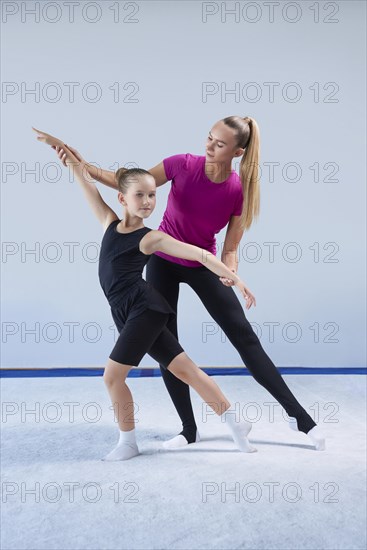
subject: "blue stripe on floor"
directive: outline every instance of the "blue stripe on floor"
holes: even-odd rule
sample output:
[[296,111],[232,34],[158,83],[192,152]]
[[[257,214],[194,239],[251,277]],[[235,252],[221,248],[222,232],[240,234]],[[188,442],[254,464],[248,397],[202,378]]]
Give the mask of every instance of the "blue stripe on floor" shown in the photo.
[[[4,368],[0,370],[0,378],[22,378],[45,377],[72,377],[95,376],[102,376],[104,371],[102,368],[64,368],[42,369],[8,369]],[[363,367],[352,367],[348,368],[330,367],[277,367],[281,374],[290,374],[304,375],[308,374],[317,375],[330,375],[334,374],[339,375],[343,374],[350,375],[367,375],[367,368]],[[250,376],[251,374],[247,369],[242,367],[236,368],[215,368],[205,367],[201,369],[209,375],[222,376]],[[133,368],[129,373],[128,377],[132,378],[147,377],[161,377],[160,368]]]

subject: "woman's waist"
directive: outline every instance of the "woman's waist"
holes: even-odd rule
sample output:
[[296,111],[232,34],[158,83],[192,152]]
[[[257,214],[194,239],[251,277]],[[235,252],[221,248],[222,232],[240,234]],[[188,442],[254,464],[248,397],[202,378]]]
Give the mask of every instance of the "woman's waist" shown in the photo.
[[174,225],[163,219],[158,228],[159,231],[161,231],[182,242],[200,247],[213,253],[216,249],[216,236],[215,232],[205,230],[202,228],[194,228],[187,219],[187,223],[184,226]]

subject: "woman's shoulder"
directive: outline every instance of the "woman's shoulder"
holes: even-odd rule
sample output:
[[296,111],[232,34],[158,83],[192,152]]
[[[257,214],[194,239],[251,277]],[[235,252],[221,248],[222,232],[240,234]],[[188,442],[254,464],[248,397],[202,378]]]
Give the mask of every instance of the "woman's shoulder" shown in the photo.
[[184,168],[185,168],[187,172],[192,172],[196,170],[197,172],[197,170],[201,171],[205,162],[205,156],[191,153],[187,153],[186,155]]
[[204,159],[205,161],[205,156],[191,153],[187,153],[187,163],[198,163],[203,161]]
[[188,163],[193,162],[197,162],[201,157],[197,155],[190,153],[181,153],[175,154],[170,156],[163,159],[164,167],[178,167],[182,169],[187,167]]
[[241,179],[238,173],[235,169],[232,169],[231,175],[230,176],[230,180],[232,184],[235,188],[239,188],[242,189],[242,184]]

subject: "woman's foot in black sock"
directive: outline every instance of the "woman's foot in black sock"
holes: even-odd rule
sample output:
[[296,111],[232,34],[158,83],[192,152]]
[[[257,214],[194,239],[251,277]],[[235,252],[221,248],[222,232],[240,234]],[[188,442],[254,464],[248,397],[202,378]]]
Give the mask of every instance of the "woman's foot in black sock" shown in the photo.
[[297,431],[302,431],[308,435],[314,445],[317,451],[321,451],[325,450],[325,435],[321,432],[320,427],[316,425],[312,420],[313,425],[314,424],[311,428],[300,420],[293,417],[289,417],[289,426],[292,430]]
[[191,443],[200,442],[200,437],[197,428],[184,428],[180,434],[171,439],[167,441],[163,442],[162,446],[166,449],[176,449],[184,447]]

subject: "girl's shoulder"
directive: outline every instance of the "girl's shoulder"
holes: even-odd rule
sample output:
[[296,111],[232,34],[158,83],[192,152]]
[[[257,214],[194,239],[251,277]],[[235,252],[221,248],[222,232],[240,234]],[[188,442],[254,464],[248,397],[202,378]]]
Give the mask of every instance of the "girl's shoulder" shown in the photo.
[[107,218],[105,223],[103,227],[104,231],[104,235],[112,230],[121,220],[116,215],[112,216],[112,215]]
[[106,230],[112,228],[113,226],[118,224],[121,220],[116,216],[111,216],[110,218],[106,220],[105,229]]

